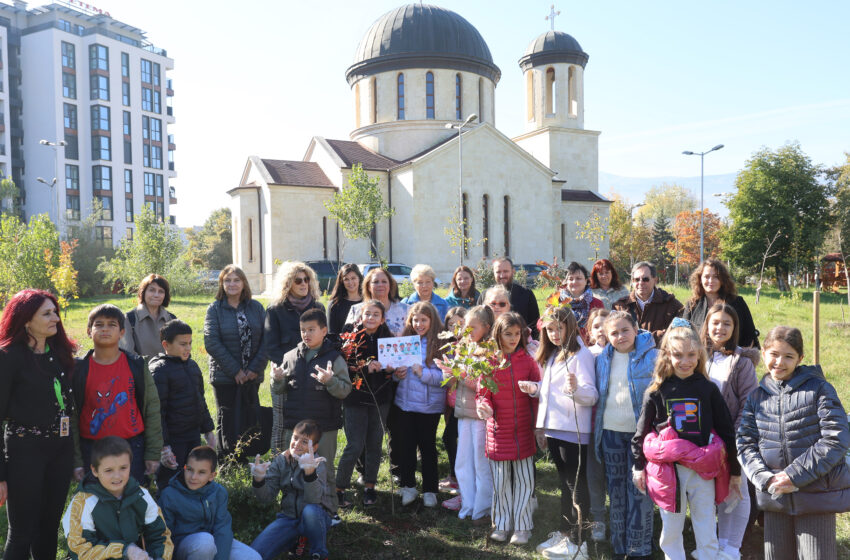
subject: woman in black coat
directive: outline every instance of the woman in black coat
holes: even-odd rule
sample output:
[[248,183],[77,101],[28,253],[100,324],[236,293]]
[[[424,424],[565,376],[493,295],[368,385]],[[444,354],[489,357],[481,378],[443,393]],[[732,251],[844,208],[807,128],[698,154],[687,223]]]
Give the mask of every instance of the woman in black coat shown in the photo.
[[327,311],[328,334],[338,334],[342,332],[349,312],[353,305],[362,301],[361,289],[363,280],[363,276],[356,264],[346,264],[340,269],[335,283],[330,294]]

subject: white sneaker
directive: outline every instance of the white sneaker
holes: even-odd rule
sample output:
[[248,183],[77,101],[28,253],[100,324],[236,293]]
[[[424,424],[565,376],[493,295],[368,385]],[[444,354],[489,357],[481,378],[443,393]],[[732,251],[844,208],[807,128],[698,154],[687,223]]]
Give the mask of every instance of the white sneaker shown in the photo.
[[537,545],[536,550],[539,553],[560,543],[566,536],[558,531],[550,532],[547,540]]
[[605,523],[601,522],[593,522],[591,526],[591,539],[595,542],[601,542],[605,541],[606,533],[606,527]]
[[425,507],[429,507],[429,508],[437,506],[437,498],[435,493],[431,492],[425,492],[423,498],[423,502]]
[[490,539],[497,542],[505,542],[507,539],[508,531],[500,530],[494,530],[490,535]]
[[520,530],[514,532],[510,540],[510,544],[517,545],[522,545],[527,544],[531,535],[531,531],[518,531]]
[[719,551],[718,560],[741,560],[741,556],[740,552],[730,547],[725,547]]
[[401,489],[402,505],[404,506],[408,505],[413,502],[418,498],[418,490],[414,487],[402,487]]
[[547,549],[542,552],[543,556],[551,560],[589,560],[586,542],[579,547],[570,541],[566,536],[561,542],[554,546]]

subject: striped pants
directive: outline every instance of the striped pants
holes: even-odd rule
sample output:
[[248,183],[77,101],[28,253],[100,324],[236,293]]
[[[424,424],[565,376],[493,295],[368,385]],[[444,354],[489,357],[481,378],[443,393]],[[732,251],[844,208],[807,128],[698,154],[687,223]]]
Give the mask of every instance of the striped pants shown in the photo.
[[520,460],[510,461],[489,461],[493,482],[492,522],[496,529],[506,531],[531,531],[533,528],[532,511],[530,503],[534,488],[534,456]]
[[765,545],[765,560],[837,560],[836,527],[836,514],[817,514],[793,516],[780,513],[764,511],[765,529],[764,533]]

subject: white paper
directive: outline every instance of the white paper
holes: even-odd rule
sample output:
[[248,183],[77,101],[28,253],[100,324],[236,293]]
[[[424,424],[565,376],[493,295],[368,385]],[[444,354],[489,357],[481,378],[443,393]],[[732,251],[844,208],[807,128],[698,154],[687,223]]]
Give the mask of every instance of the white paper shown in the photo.
[[420,337],[416,335],[411,336],[387,338],[382,338],[378,340],[378,361],[385,367],[389,366],[394,368],[401,367],[407,367],[422,363]]

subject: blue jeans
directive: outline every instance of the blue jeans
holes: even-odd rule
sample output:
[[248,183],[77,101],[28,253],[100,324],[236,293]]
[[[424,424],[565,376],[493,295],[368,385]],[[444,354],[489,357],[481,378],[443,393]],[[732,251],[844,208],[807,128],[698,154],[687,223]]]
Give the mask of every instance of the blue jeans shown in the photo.
[[653,504],[649,496],[639,492],[632,480],[633,457],[631,451],[631,443],[632,433],[602,430],[602,449],[610,502],[609,521],[611,540],[615,555],[647,556],[652,554],[653,525]]
[[[199,532],[188,535],[182,539],[176,547],[173,556],[174,560],[214,560],[217,554],[217,550],[213,535],[206,532]],[[249,546],[241,542],[233,539],[229,560],[260,560],[260,554]]]
[[326,541],[327,530],[330,525],[331,520],[330,516],[322,506],[317,504],[306,504],[303,509],[300,518],[291,518],[280,512],[274,521],[266,527],[252,543],[251,547],[259,553],[263,560],[271,560],[292,547],[298,537],[302,535],[307,537],[311,555],[316,553],[322,558],[329,556]]

